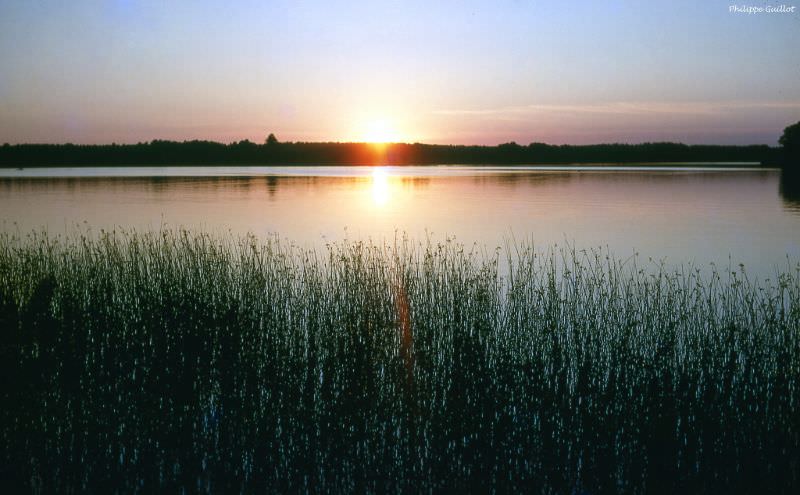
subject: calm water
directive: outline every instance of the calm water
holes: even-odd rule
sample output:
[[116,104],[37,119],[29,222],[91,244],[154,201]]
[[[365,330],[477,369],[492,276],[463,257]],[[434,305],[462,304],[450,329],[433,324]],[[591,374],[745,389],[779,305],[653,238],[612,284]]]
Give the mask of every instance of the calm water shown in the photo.
[[637,252],[645,263],[649,257],[672,264],[688,263],[707,268],[711,262],[724,265],[744,263],[749,272],[765,278],[787,265],[787,256],[794,262],[800,261],[800,200],[774,170],[704,168],[681,169],[665,168],[463,167],[210,167],[52,168],[0,171],[0,228],[7,230],[45,228],[52,232],[74,231],[76,227],[157,229],[161,226],[199,228],[215,232],[277,234],[305,246],[318,247],[341,238],[392,240],[397,230],[419,240],[454,238],[469,245],[476,242],[490,249],[503,245],[506,238],[531,239],[542,248],[567,241],[581,248],[607,246],[620,258]]

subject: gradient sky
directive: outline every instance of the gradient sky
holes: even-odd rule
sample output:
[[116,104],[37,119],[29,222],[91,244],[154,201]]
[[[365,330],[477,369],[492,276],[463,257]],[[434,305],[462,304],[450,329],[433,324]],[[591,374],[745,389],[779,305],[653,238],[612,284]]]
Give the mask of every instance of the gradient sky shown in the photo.
[[324,141],[365,140],[378,124],[399,140],[437,143],[494,144],[506,141],[564,143],[679,141],[690,143],[776,144],[783,127],[800,119],[800,1],[736,3],[740,5],[798,5],[795,14],[740,14],[728,12],[732,1],[594,1],[548,2],[532,0],[459,1],[243,1],[239,2],[110,0],[98,1],[3,0],[0,4],[0,142],[61,142],[90,143],[133,142],[160,139],[262,140],[271,131],[281,140]]

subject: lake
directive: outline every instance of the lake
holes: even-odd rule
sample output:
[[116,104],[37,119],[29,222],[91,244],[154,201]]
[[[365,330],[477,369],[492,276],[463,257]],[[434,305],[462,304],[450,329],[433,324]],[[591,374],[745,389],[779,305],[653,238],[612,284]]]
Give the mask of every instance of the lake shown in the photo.
[[327,167],[148,167],[0,169],[0,221],[2,230],[23,232],[44,228],[53,233],[121,227],[141,230],[180,227],[238,234],[277,235],[309,248],[346,238],[384,242],[404,233],[415,240],[454,238],[464,244],[485,246],[488,252],[512,239],[533,241],[542,250],[555,244],[572,243],[578,248],[606,247],[620,259],[636,253],[645,266],[650,258],[672,265],[689,264],[705,269],[712,263],[723,266],[743,264],[749,273],[765,279],[800,259],[800,200],[783,184],[778,170],[730,167],[526,167],[476,166]]
[[[0,326],[5,332],[0,374],[16,377],[1,388],[0,435],[6,443],[0,478],[50,491],[135,491],[262,492],[626,492],[797,492],[799,439],[797,431],[800,349],[800,210],[795,192],[776,170],[738,168],[386,167],[34,169],[0,171],[0,225],[9,233],[45,228],[53,235],[69,234],[71,241],[45,248],[41,238],[0,235]],[[238,235],[279,236],[315,250],[342,238],[392,242],[397,234],[437,242],[453,237],[480,252],[469,258],[458,244],[415,251],[366,249],[361,244],[332,245],[331,256],[314,256],[271,243],[217,245],[201,235],[100,236],[97,243],[76,237],[118,227],[150,231],[166,226]],[[545,251],[555,245],[612,250],[620,263],[580,256],[565,271],[560,250],[542,256],[525,249],[509,253],[519,270],[480,257],[517,240]],[[654,274],[662,262],[672,267],[692,265],[702,272]],[[743,262],[751,284],[723,273]],[[718,265],[721,281],[709,276],[711,261]]]

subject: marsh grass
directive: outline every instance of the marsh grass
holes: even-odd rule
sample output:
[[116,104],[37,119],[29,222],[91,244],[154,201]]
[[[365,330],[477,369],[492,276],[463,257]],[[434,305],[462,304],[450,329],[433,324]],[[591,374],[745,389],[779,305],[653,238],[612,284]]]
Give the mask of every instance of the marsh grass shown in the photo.
[[0,236],[0,365],[5,382],[2,388],[2,480],[8,487],[43,492],[298,492],[428,492],[432,491],[635,492],[793,491],[800,483],[800,434],[798,412],[800,367],[800,267],[791,265],[770,284],[751,282],[742,268],[701,277],[698,271],[653,265],[643,269],[603,252],[556,248],[542,253],[524,245],[489,253],[452,242],[415,244],[402,238],[390,246],[351,241],[330,246],[326,252],[308,251],[274,239],[237,238],[180,231],[154,233],[112,232],[68,238],[37,234]]

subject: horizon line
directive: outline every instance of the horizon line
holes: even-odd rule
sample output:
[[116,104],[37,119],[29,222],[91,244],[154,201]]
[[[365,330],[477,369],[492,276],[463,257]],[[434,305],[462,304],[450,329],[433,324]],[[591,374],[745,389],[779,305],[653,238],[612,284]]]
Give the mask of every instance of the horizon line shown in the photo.
[[[376,141],[278,141],[272,145],[293,144],[325,144],[381,146],[400,145],[412,146],[417,145],[429,146],[464,147],[497,147],[507,145],[515,145],[521,147],[528,147],[534,145],[583,147],[609,145],[633,146],[659,144],[669,144],[687,146],[709,146],[742,147],[764,146],[770,148],[780,148],[780,145],[772,145],[764,143],[734,144],[712,143],[697,143],[691,144],[680,141],[639,141],[635,142],[615,141],[589,143],[585,144],[561,143],[551,143],[540,141],[532,141],[526,144],[517,142],[513,140],[494,144],[440,143],[436,143],[417,141],[388,141],[384,142]],[[197,142],[219,144],[227,146],[248,143],[259,146],[267,146],[266,137],[263,142],[251,141],[247,138],[227,142],[210,139],[195,138],[179,140],[159,138],[154,138],[147,141],[127,142],[119,142],[115,141],[100,143],[70,142],[3,142],[0,147],[23,146],[126,146],[149,145],[158,142],[176,143],[180,144]]]

